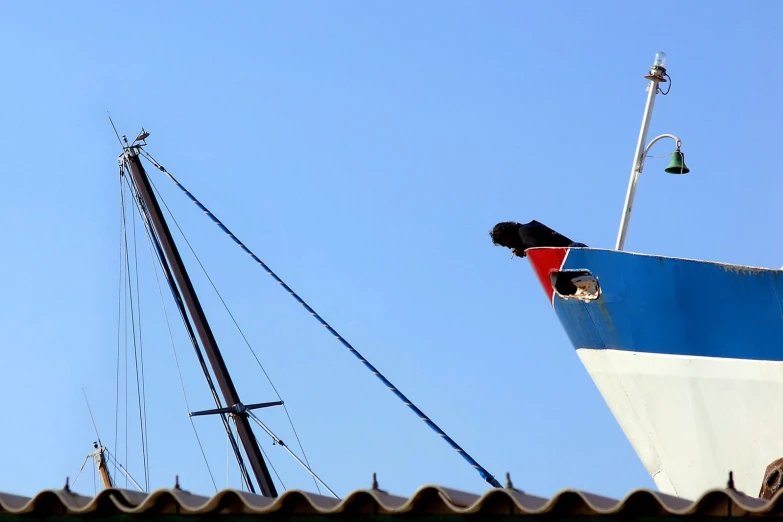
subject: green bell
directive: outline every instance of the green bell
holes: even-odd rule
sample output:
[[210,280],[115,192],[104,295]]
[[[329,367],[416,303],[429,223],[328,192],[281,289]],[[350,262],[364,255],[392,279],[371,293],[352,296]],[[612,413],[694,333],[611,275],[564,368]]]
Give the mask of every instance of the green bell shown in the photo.
[[672,174],[686,174],[690,171],[685,164],[684,159],[684,155],[679,149],[672,153],[671,162],[665,170],[665,172]]

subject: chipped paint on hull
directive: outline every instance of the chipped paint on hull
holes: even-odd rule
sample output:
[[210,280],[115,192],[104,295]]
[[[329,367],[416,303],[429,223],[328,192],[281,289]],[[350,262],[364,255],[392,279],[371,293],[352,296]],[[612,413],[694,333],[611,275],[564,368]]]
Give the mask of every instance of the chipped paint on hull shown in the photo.
[[[760,487],[766,465],[783,454],[782,428],[770,413],[783,394],[783,271],[589,248],[531,249],[527,254],[562,325],[582,361],[644,465],[662,491],[691,498],[724,483],[728,470],[733,470],[739,489],[754,492]],[[569,270],[588,270],[600,283],[601,295],[595,300],[564,299],[547,287],[545,273]],[[556,267],[547,262],[562,259]]]
[[[583,248],[567,249],[560,267],[552,267],[548,271],[587,270],[596,278],[601,289],[600,298],[593,301],[579,301],[561,298],[549,288],[544,290],[552,297],[553,306],[574,347],[601,349],[608,348],[638,352],[743,359],[783,361],[783,271],[770,269],[744,271],[726,268],[732,265]],[[535,249],[527,252],[531,263],[537,265],[542,259],[540,251],[553,249]],[[547,272],[545,268],[537,266],[537,273]]]

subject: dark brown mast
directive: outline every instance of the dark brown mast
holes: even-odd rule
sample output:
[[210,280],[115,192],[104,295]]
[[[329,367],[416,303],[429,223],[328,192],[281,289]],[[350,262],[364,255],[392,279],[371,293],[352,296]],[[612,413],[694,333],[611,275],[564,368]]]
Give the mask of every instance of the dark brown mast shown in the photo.
[[[227,408],[220,408],[209,413],[229,413],[234,418],[238,435],[251,466],[260,490],[264,496],[277,497],[277,492],[249,422],[247,408],[241,401],[226,366],[216,341],[171,234],[148,178],[139,157],[140,146],[135,143],[125,147],[122,159],[129,172],[150,224],[165,255],[161,262],[166,264],[176,284],[176,289],[172,284],[172,292],[178,292],[185,306],[216,379]],[[248,487],[254,492],[253,484],[248,480]]]

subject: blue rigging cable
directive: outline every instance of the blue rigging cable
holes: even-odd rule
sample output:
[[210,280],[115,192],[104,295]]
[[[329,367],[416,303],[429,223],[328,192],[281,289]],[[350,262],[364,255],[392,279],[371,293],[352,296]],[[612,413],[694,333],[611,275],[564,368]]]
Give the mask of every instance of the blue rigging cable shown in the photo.
[[323,326],[346,348],[355,356],[391,391],[423,421],[455,450],[479,473],[482,478],[494,487],[501,488],[501,484],[483,467],[416,406],[385,377],[295,292],[268,266],[246,246],[210,211],[195,197],[169,172],[148,153],[140,148],[143,155],[159,170],[168,176],[174,184],[224,232],[244,251],[256,262]]

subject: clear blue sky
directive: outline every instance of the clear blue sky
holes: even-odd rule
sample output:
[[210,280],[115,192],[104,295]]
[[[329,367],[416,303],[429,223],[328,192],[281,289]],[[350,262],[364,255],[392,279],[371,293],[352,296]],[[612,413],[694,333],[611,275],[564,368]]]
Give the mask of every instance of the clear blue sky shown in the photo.
[[[125,461],[125,412],[120,411],[118,447],[114,447],[119,263],[118,144],[106,118],[109,111],[121,132],[134,137],[143,125],[151,133],[148,150],[416,403],[498,478],[510,470],[516,486],[545,497],[566,486],[617,497],[652,484],[575,354],[526,262],[491,244],[486,232],[498,221],[538,219],[574,239],[596,246],[613,247],[645,98],[643,76],[657,51],[665,50],[673,85],[669,96],[659,97],[650,134],[679,134],[692,174],[679,178],[662,174],[668,158],[649,159],[641,181],[627,246],[629,250],[771,267],[783,266],[780,164],[780,36],[783,4],[589,2],[329,2],[291,3],[137,2],[118,4],[95,2],[4,3],[0,20],[3,53],[0,218],[3,228],[0,390],[0,491],[29,494],[73,480],[95,437],[81,392],[87,391],[103,441]],[[314,469],[340,494],[369,485],[376,471],[382,488],[403,495],[428,482],[478,492],[488,487],[472,469],[395,398],[158,172],[150,173],[252,343],[288,406]],[[170,488],[177,473],[184,488],[204,495],[214,492],[189,423],[145,243],[139,243],[151,485]],[[191,257],[185,254],[245,403],[276,398]],[[179,323],[174,322],[175,338],[192,409],[209,408],[211,402]],[[196,420],[218,487],[226,487],[226,442],[217,419]],[[315,488],[288,456],[258,435],[287,487]],[[131,387],[126,465],[138,479],[142,476],[137,416]],[[291,446],[295,445],[280,409],[261,415]],[[87,467],[75,489],[93,493],[92,469]],[[662,142],[652,154],[670,153],[671,142]],[[229,469],[231,487],[239,486],[235,467]]]

